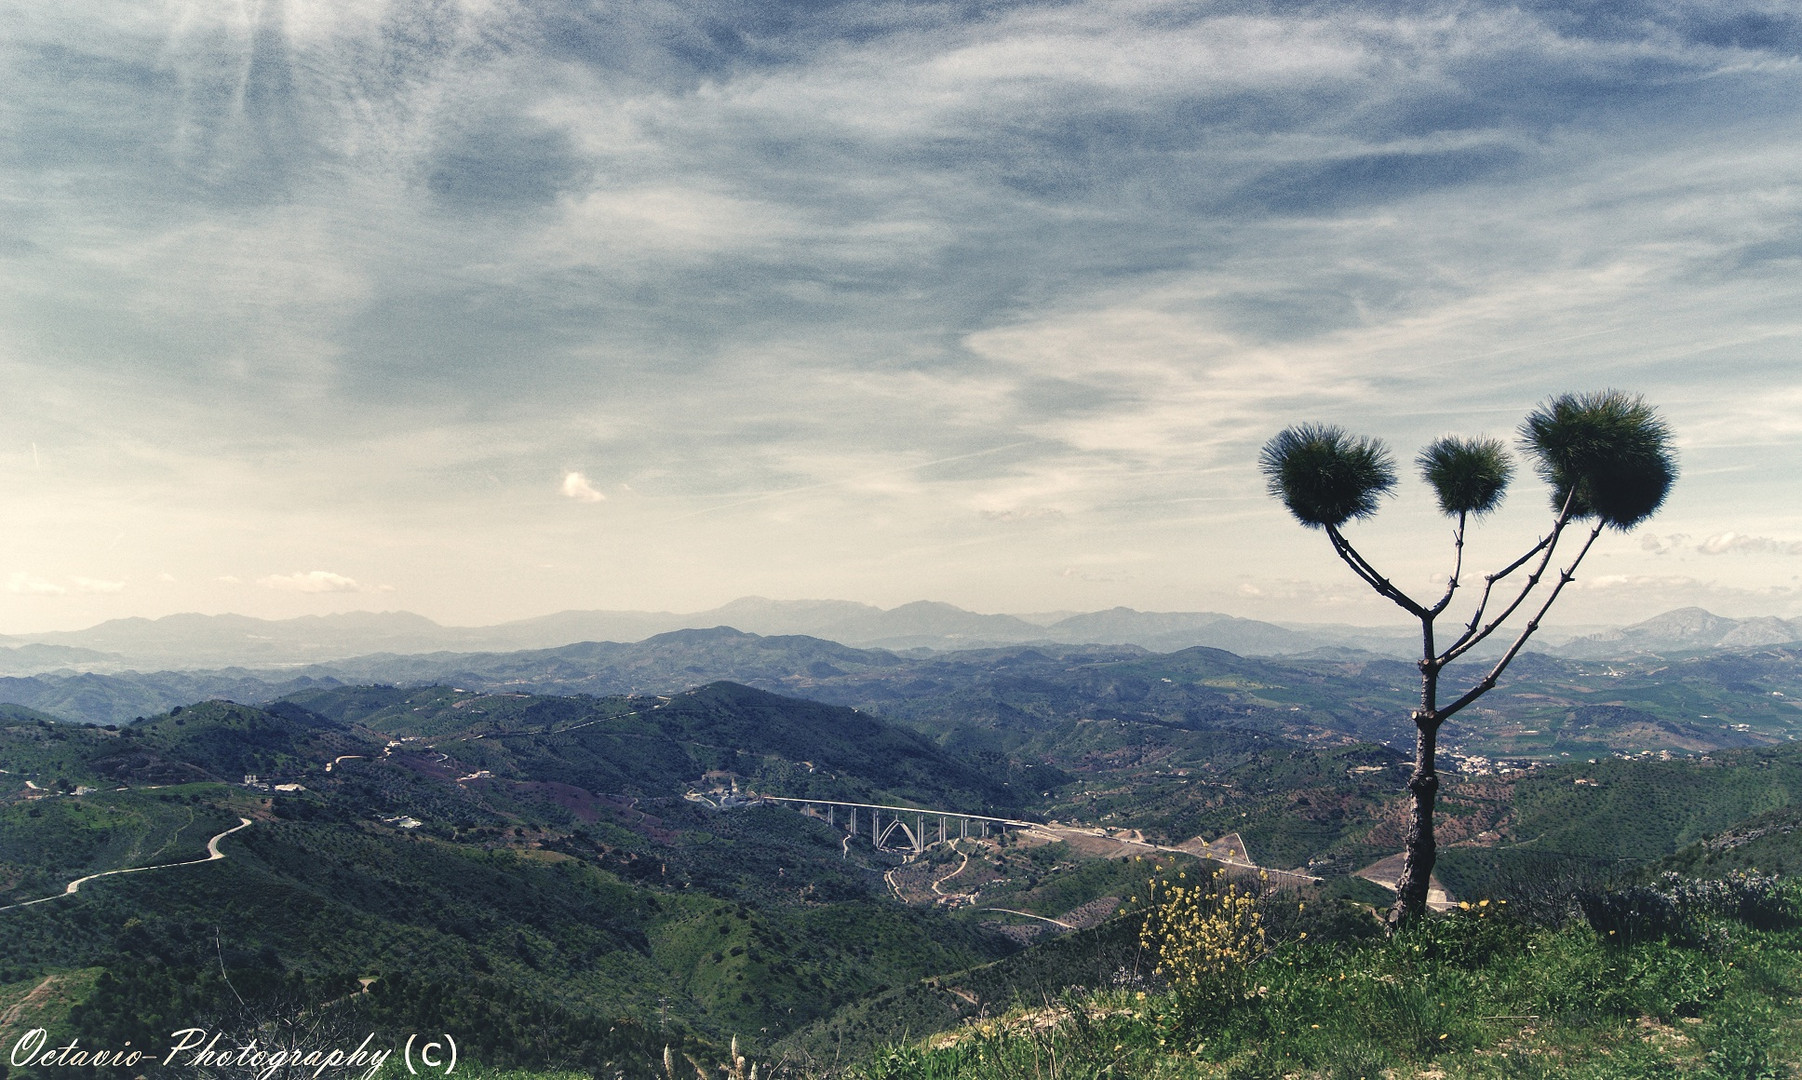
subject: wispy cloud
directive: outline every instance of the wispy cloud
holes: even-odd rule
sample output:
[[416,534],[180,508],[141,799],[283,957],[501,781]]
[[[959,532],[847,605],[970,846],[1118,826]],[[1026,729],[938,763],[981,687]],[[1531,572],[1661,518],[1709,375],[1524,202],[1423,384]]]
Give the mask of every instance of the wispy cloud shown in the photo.
[[13,572],[8,579],[7,588],[10,593],[31,596],[58,596],[64,594],[69,590],[55,583],[24,572]]
[[1786,541],[1764,536],[1747,535],[1729,531],[1713,534],[1698,541],[1686,534],[1659,535],[1648,533],[1641,538],[1640,549],[1659,555],[1682,551],[1690,551],[1707,556],[1730,554],[1757,554],[1802,555],[1802,541]]
[[279,591],[315,594],[324,593],[346,593],[362,591],[362,588],[354,578],[323,570],[315,570],[282,575],[269,575],[258,580],[259,585]]
[[[1249,466],[1262,439],[1297,418],[1337,421],[1409,448],[1449,429],[1508,436],[1530,405],[1555,391],[1621,385],[1651,394],[1683,440],[1685,476],[1657,528],[1710,539],[1743,528],[1721,551],[1664,554],[1783,554],[1802,523],[1739,510],[1795,502],[1769,463],[1802,446],[1798,265],[1802,267],[1802,20],[1760,0],[1678,0],[1635,11],[1479,1],[1453,5],[1114,2],[956,6],[872,0],[818,5],[393,2],[375,5],[26,5],[0,41],[0,199],[0,364],[20,408],[0,492],[29,517],[16,562],[121,615],[148,592],[181,610],[259,602],[272,615],[357,586],[324,571],[268,576],[249,594],[217,580],[218,565],[296,565],[292,536],[317,537],[320,561],[357,558],[439,616],[476,620],[576,605],[705,606],[751,590],[903,600],[920,587],[986,609],[1236,602],[1266,618],[1337,598],[1334,564],[1288,534]],[[547,475],[571,501],[607,503],[609,554],[641,569],[627,586],[595,559],[594,518],[545,501]],[[1125,582],[1059,576],[1106,545],[1156,554]],[[1424,528],[1406,493],[1368,532],[1404,560]],[[1662,549],[1614,540],[1608,573],[1652,573]],[[1315,586],[1238,598],[1233,583],[1300,574]],[[1717,560],[1723,590],[1752,586],[1752,560]],[[101,566],[99,581],[177,580],[112,594],[73,584]],[[123,508],[131,506],[135,552],[105,552]],[[546,578],[540,563],[596,566],[578,581]],[[606,461],[604,486],[565,463]]]
[[1727,532],[1710,536],[1696,545],[1696,551],[1706,555],[1716,555],[1728,553],[1797,555],[1802,555],[1802,541],[1784,541],[1762,536],[1754,536]]

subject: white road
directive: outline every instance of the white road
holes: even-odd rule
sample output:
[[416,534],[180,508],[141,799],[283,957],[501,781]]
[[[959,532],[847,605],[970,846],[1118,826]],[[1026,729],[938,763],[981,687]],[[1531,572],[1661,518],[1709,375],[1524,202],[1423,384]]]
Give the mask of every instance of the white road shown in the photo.
[[198,864],[227,858],[218,845],[227,836],[252,825],[251,819],[241,817],[239,825],[221,832],[210,839],[207,845],[208,856],[204,858],[177,863],[135,867],[101,872],[76,879],[68,883],[63,892],[35,900],[0,907],[0,912],[43,903],[77,893],[81,885],[101,877]]

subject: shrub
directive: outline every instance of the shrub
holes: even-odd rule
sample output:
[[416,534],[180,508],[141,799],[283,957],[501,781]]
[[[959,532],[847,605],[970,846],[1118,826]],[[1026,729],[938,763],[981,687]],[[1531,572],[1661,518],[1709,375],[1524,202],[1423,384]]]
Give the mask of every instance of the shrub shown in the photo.
[[1694,944],[1705,940],[1703,922],[1708,916],[1730,918],[1757,929],[1778,929],[1795,925],[1797,912],[1793,894],[1776,878],[1754,872],[1737,871],[1721,879],[1688,879],[1673,871],[1661,875],[1654,883],[1578,890],[1575,901],[1591,927],[1611,943],[1623,945],[1652,940],[1673,940]]
[[1648,885],[1629,885],[1610,889],[1582,889],[1575,895],[1578,907],[1593,930],[1612,944],[1625,945],[1674,937],[1687,937],[1692,925],[1672,894]]
[[1245,998],[1251,967],[1267,953],[1266,933],[1256,894],[1229,880],[1225,870],[1216,870],[1206,881],[1189,885],[1183,872],[1175,880],[1154,878],[1149,884],[1149,907],[1141,933],[1141,942],[1158,956],[1156,971],[1185,1005],[1217,1008]]
[[1681,909],[1696,914],[1710,914],[1732,918],[1756,929],[1781,929],[1794,925],[1796,920],[1795,906],[1790,891],[1785,889],[1777,878],[1752,871],[1734,871],[1724,878],[1699,880],[1682,878],[1674,872],[1665,874],[1662,880]]

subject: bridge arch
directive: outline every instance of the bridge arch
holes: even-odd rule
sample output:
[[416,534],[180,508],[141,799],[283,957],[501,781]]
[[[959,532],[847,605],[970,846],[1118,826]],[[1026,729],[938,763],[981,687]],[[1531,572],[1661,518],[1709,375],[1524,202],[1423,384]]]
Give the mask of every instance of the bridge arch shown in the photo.
[[899,829],[907,839],[909,847],[916,851],[922,848],[921,837],[900,818],[896,817],[887,823],[880,834],[876,847],[880,848],[887,844],[893,833]]

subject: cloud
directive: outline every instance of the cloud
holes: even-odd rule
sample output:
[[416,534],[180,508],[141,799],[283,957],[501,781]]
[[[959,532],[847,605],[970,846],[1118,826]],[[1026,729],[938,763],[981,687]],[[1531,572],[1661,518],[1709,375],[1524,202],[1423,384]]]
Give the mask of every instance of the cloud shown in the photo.
[[[1264,438],[1297,419],[1342,423],[1408,450],[1445,431],[1507,435],[1532,403],[1560,390],[1617,385],[1648,391],[1683,438],[1685,474],[1666,513],[1695,535],[1648,539],[1609,572],[1704,554],[1788,554],[1792,522],[1738,510],[1788,505],[1779,463],[1802,439],[1795,268],[1802,263],[1802,80],[1796,18],[1767,0],[1667,0],[1624,16],[1605,5],[1196,4],[1182,0],[955,5],[876,0],[815,5],[382,2],[353,4],[22,7],[0,44],[0,197],[17,210],[0,223],[0,362],[19,410],[4,497],[34,509],[15,593],[81,590],[77,569],[117,565],[172,605],[282,599],[220,588],[214,567],[293,565],[280,537],[320,535],[327,550],[369,551],[366,580],[406,580],[408,600],[478,622],[572,602],[626,602],[600,571],[575,586],[536,565],[640,565],[635,604],[709,603],[758,588],[905,599],[923,576],[973,583],[965,606],[1042,610],[1046,577],[1101,546],[1183,553],[1104,598],[1144,607],[1177,581],[1260,582],[1293,552],[1250,464]],[[553,474],[564,498],[608,504],[610,559],[599,561],[546,488],[545,462],[606,462],[606,492],[579,471]],[[1360,527],[1399,551],[1419,533],[1403,490],[1393,512]],[[99,550],[129,504],[143,562],[125,565]],[[287,592],[357,590],[356,581],[318,571],[262,579]],[[1712,563],[1723,579],[1758,569],[1747,559]],[[1695,541],[1728,520],[1746,536]]]
[[53,596],[66,594],[67,589],[50,581],[42,579],[25,572],[15,572],[9,576],[7,587],[9,592],[17,594],[35,596]]
[[1751,554],[1802,555],[1802,541],[1786,541],[1764,536],[1750,535],[1729,531],[1711,535],[1691,545],[1692,537],[1684,532],[1664,535],[1648,534],[1641,537],[1640,549],[1655,555],[1663,555],[1689,549],[1702,555]]
[[346,576],[323,570],[315,570],[284,575],[272,575],[259,579],[258,584],[274,590],[314,594],[363,591],[356,580]]
[[598,502],[606,500],[606,495],[592,486],[582,472],[570,471],[564,477],[560,489],[563,496],[585,502]]
[[1694,578],[1681,575],[1611,574],[1577,579],[1572,582],[1572,588],[1585,591],[1634,590],[1648,590],[1657,589],[1670,590],[1691,589],[1705,584]]
[[1696,551],[1707,556],[1731,553],[1760,554],[1802,555],[1802,541],[1783,541],[1768,537],[1739,534],[1732,532],[1724,532],[1706,538],[1696,545]]
[[1064,511],[1056,507],[1036,506],[1027,506],[1003,509],[983,509],[978,511],[980,517],[986,520],[1001,523],[1042,522],[1061,521],[1066,516]]
[[77,590],[84,593],[103,594],[114,594],[122,592],[126,588],[126,583],[122,581],[109,581],[78,576],[71,579]]

